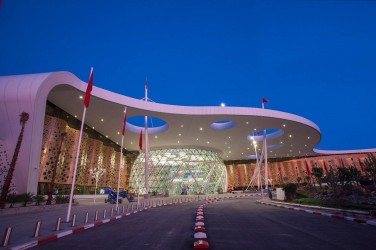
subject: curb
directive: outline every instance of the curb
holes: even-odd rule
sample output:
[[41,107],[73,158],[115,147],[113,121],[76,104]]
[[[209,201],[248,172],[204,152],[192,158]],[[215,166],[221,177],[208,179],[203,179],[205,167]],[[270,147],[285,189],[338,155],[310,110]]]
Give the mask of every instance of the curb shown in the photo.
[[367,220],[351,217],[352,216],[339,215],[326,212],[322,212],[306,209],[295,207],[292,205],[280,205],[286,203],[276,204],[270,203],[262,201],[256,201],[259,203],[265,205],[274,206],[291,210],[299,211],[308,213],[316,215],[324,216],[337,219],[343,219],[349,221],[351,221],[368,225],[375,226],[376,226],[376,221],[374,220]]

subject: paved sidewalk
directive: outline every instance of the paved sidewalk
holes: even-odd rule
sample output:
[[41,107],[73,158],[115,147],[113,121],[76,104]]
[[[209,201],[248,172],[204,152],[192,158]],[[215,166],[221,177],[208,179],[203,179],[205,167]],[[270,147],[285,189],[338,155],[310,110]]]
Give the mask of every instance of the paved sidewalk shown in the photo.
[[363,211],[349,210],[330,208],[315,206],[302,205],[298,204],[294,204],[283,202],[274,201],[267,199],[257,201],[262,204],[274,206],[282,208],[309,213],[333,218],[338,219],[342,219],[355,222],[362,223],[373,226],[376,226],[376,218],[369,215],[369,213]]

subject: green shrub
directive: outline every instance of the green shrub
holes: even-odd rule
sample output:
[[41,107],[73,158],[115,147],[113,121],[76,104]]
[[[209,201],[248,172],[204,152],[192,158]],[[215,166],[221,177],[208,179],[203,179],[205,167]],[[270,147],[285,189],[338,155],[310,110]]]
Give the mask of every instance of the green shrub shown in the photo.
[[290,201],[294,199],[296,194],[297,186],[296,184],[292,183],[288,183],[286,184],[282,184],[282,188],[285,193],[285,199],[286,201]]
[[44,202],[46,200],[44,196],[42,195],[37,195],[33,197],[34,201],[35,201],[35,205],[37,206],[41,204],[40,203]]
[[33,201],[33,195],[30,193],[25,193],[18,195],[18,197],[19,201],[23,203],[22,207],[23,206],[26,207],[28,203],[29,203]]

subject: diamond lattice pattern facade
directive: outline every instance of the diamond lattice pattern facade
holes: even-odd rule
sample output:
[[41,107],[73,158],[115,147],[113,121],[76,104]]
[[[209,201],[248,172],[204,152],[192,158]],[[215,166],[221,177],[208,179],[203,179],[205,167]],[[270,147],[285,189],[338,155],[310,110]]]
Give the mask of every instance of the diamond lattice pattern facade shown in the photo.
[[[227,174],[225,165],[217,152],[202,149],[188,148],[182,149],[162,149],[149,151],[149,193],[163,194],[167,193],[171,195],[185,193],[189,194],[204,193],[213,193],[226,191],[227,187]],[[139,187],[141,195],[146,193],[145,182],[145,153],[140,153],[132,167],[130,178],[130,189],[137,193]]]

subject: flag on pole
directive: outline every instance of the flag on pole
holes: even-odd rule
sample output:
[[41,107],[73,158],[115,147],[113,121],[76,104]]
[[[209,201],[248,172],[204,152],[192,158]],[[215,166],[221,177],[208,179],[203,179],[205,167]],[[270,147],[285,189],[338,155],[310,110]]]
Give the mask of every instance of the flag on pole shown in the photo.
[[323,161],[325,173],[327,176],[328,172],[328,171],[325,161]]
[[364,173],[365,169],[362,162],[360,158],[358,158],[359,164],[361,168],[361,169]]
[[139,148],[141,152],[142,149],[142,129],[140,132],[139,143]]
[[307,162],[306,160],[305,163],[306,167],[307,175],[311,175],[311,172]]
[[123,137],[125,133],[126,121],[126,110],[125,112],[123,122],[122,133]]
[[90,99],[93,83],[93,68],[91,68],[91,69],[88,85],[86,91],[84,102],[86,108],[88,108],[89,107]]
[[263,97],[262,99],[262,103],[268,103],[269,101],[269,100]]
[[343,168],[345,168],[345,165],[342,158],[340,158],[340,161]]

